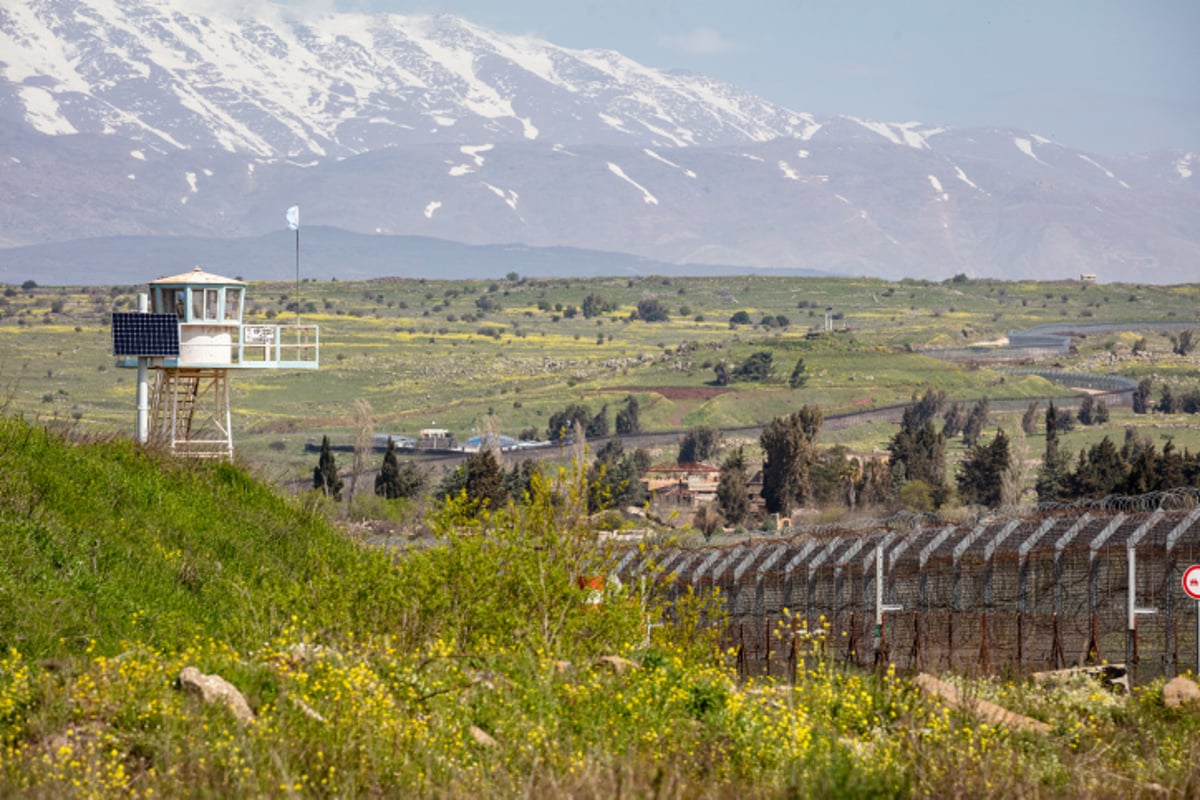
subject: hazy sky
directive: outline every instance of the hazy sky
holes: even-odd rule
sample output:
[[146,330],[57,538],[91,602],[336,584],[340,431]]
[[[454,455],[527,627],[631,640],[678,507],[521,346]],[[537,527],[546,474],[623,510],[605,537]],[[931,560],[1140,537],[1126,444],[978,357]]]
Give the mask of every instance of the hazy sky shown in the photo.
[[523,0],[333,0],[341,9],[411,14],[449,12],[500,32],[534,34],[567,48],[611,48],[652,67],[695,70],[742,87],[793,110],[822,114],[841,113],[890,122],[914,120],[958,126],[987,125],[1025,129],[1074,147],[1103,154],[1147,151],[1167,146],[1200,152],[1200,0],[911,0]]

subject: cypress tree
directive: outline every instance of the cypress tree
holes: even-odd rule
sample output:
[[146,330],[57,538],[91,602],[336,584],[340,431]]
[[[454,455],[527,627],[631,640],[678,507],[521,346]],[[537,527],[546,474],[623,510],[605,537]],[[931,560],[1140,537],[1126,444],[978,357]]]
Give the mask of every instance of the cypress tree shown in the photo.
[[789,379],[789,384],[790,388],[795,389],[801,388],[806,385],[808,378],[806,370],[806,366],[803,358],[799,358],[796,363]]
[[618,411],[615,418],[615,426],[617,435],[627,435],[641,433],[641,428],[639,416],[640,409],[638,401],[633,395],[627,395],[624,408]]
[[608,411],[608,404],[604,404],[596,415],[587,424],[585,428],[586,435],[589,437],[602,438],[609,435]]
[[702,462],[715,456],[719,448],[720,432],[710,426],[697,426],[688,430],[681,441],[677,457],[677,463]]
[[412,463],[401,466],[397,456],[394,441],[389,437],[387,450],[385,453],[381,470],[375,481],[375,494],[390,499],[394,499],[414,496],[419,492],[424,484],[425,478]]
[[1045,417],[1046,441],[1043,462],[1035,485],[1039,502],[1054,502],[1066,499],[1068,495],[1067,481],[1070,477],[1067,456],[1061,452],[1058,436],[1059,415],[1052,401],[1048,407]]
[[1173,391],[1169,385],[1164,384],[1161,390],[1160,398],[1156,409],[1161,413],[1170,414],[1177,413],[1180,409],[1176,407],[1177,405]]
[[740,447],[728,456],[722,464],[716,495],[720,509],[725,520],[730,524],[735,526],[741,523],[749,512],[750,502],[747,489],[748,479],[743,449]]
[[391,499],[399,497],[399,466],[393,439],[389,435],[387,447],[380,472],[375,481],[374,491],[376,495]]
[[321,490],[326,496],[332,496],[335,500],[340,501],[343,482],[339,477],[335,458],[332,452],[328,435],[323,437],[318,466],[314,468],[313,481],[314,489]]
[[816,457],[814,444],[823,419],[820,409],[806,405],[801,410],[790,415],[775,418],[763,431],[760,437],[760,444],[764,452],[762,496],[769,512],[788,514],[795,503],[803,504],[811,495],[810,471]]
[[1161,485],[1159,478],[1158,457],[1153,445],[1140,451],[1131,463],[1121,493],[1128,495],[1139,495],[1158,490]]
[[[945,479],[945,439],[942,433],[935,429],[932,419],[916,411],[914,406],[904,411],[900,429],[893,437],[888,446],[890,454],[889,462],[897,491],[907,481],[922,481],[934,487],[943,487]],[[918,421],[924,416],[923,422]]]
[[466,495],[472,500],[487,504],[489,508],[495,509],[504,503],[505,497],[503,482],[503,471],[490,449],[485,448],[469,456],[464,463]]
[[1149,412],[1150,408],[1150,396],[1152,391],[1153,383],[1151,378],[1143,378],[1138,384],[1132,395],[1132,409],[1135,414],[1145,414]]
[[1072,479],[1077,496],[1099,499],[1113,493],[1126,482],[1126,468],[1118,450],[1109,437],[1105,436],[1100,442],[1094,445],[1085,452],[1081,452],[1079,461]]
[[967,458],[962,462],[956,480],[960,494],[964,501],[991,507],[1000,505],[1002,494],[1002,476],[1009,465],[1010,451],[1008,438],[1002,429],[998,429],[996,435],[990,445],[979,444],[973,447]]
[[981,398],[972,408],[963,427],[962,436],[964,443],[969,447],[975,446],[987,423],[989,412],[989,402],[987,398]]
[[1022,418],[1022,430],[1027,436],[1031,436],[1037,433],[1037,410],[1040,404],[1040,401],[1035,400],[1030,402]]

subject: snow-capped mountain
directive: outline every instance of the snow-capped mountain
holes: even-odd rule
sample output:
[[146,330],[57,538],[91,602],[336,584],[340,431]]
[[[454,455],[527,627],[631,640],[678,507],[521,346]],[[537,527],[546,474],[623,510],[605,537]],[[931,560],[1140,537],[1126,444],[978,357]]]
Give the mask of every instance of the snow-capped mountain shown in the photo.
[[[506,243],[616,251],[670,263],[818,269],[888,277],[972,275],[1061,278],[1094,271],[1104,280],[1192,282],[1200,256],[1198,156],[1184,152],[1113,159],[1075,151],[1028,132],[873,122],[848,116],[819,118],[779,106],[704,76],[651,70],[615,52],[569,50],[532,37],[502,36],[458,18],[346,13],[303,16],[266,4],[239,14],[186,10],[183,0],[18,0],[0,6],[0,246],[15,247],[101,236],[248,237],[279,229],[282,209],[299,202],[306,222],[363,234],[419,235],[472,244]],[[0,281],[22,279],[26,250],[9,250],[0,263]]]
[[530,141],[656,144],[660,146],[711,145],[806,134],[818,127],[809,115],[792,113],[730,86],[695,75],[673,75],[644,67],[614,51],[571,51],[537,39],[500,36],[456,17],[343,13],[298,18],[279,6],[260,4],[240,16],[187,12],[178,0],[30,0],[0,9],[0,45],[7,82],[0,100],[11,116],[14,108],[41,134],[100,133],[138,140],[158,149],[217,148],[263,157],[325,158],[435,141]]

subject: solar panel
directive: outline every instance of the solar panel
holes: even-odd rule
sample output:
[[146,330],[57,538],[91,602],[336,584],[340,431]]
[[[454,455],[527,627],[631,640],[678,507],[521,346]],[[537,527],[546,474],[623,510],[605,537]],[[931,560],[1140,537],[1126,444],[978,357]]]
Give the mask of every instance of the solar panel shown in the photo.
[[179,334],[179,319],[175,313],[154,313],[116,312],[112,317],[113,355],[118,356],[154,356],[177,357],[180,351]]

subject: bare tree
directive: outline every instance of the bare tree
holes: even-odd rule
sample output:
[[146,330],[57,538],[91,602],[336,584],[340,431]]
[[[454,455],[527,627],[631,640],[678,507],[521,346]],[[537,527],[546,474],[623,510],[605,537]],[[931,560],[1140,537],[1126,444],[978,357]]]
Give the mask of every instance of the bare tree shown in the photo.
[[493,414],[488,414],[484,418],[481,428],[481,438],[480,449],[490,451],[498,464],[502,464],[502,450],[500,444],[499,419]]
[[1170,340],[1172,344],[1172,352],[1177,355],[1184,356],[1188,355],[1194,348],[1196,344],[1194,331],[1190,330],[1185,330],[1176,335],[1172,334],[1168,334]]
[[1010,506],[1018,504],[1023,494],[1029,459],[1028,442],[1023,427],[1017,427],[1010,439],[1009,462],[1006,468],[1001,472],[1001,506]]
[[706,540],[710,539],[715,532],[721,529],[724,521],[721,513],[716,503],[710,503],[699,508],[693,516],[693,524],[704,536]]
[[347,500],[348,504],[352,503],[355,495],[359,476],[366,468],[367,457],[371,450],[373,433],[373,409],[369,401],[361,398],[355,400],[353,407],[353,436],[354,452],[349,491]]

